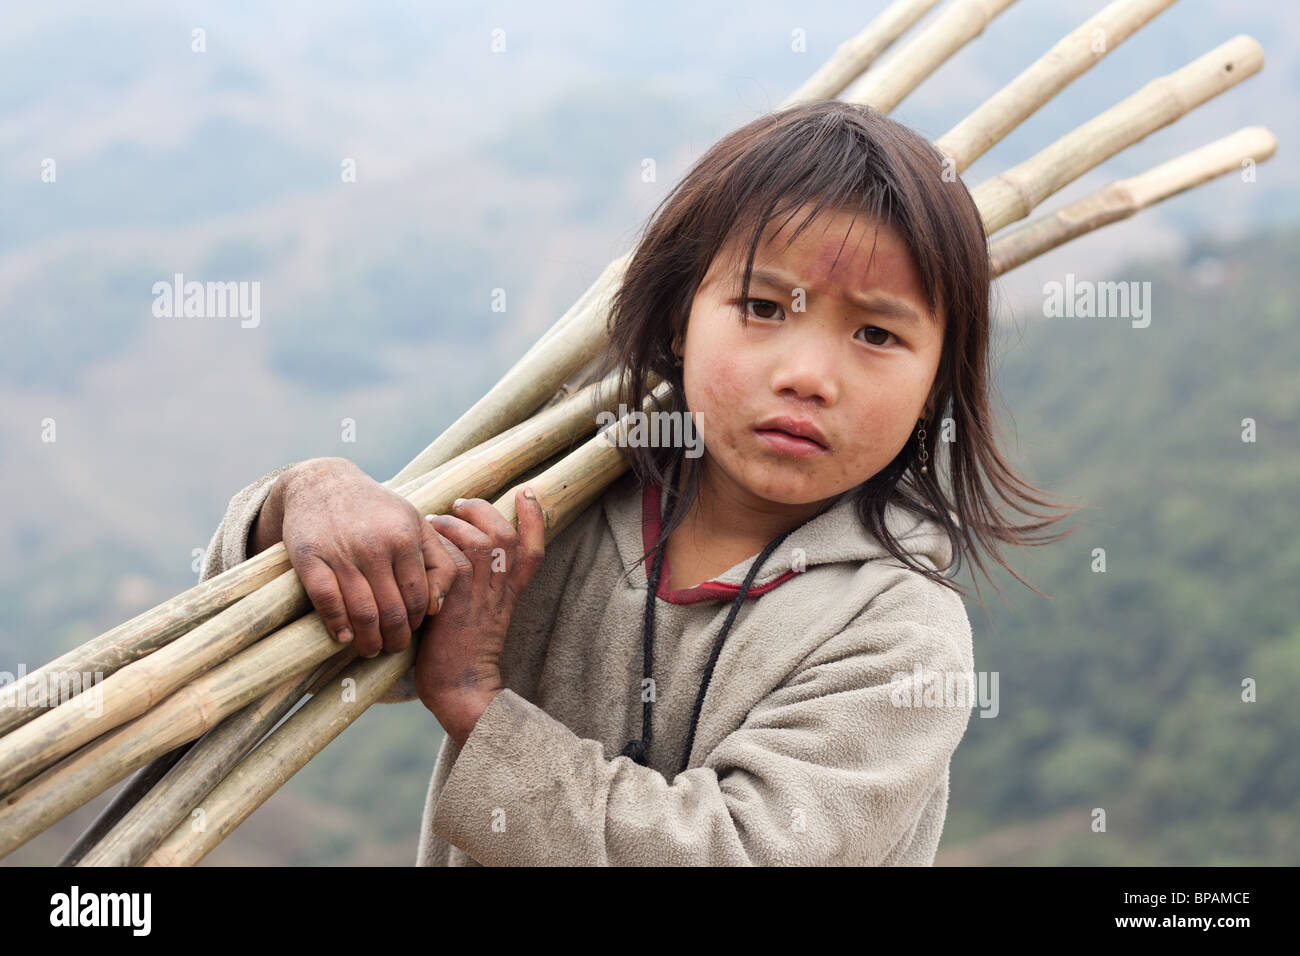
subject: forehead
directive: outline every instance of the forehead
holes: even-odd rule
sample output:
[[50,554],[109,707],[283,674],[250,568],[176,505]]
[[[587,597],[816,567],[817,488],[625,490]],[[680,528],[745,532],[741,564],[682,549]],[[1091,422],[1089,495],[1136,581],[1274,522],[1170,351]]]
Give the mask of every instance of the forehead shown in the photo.
[[[790,216],[767,222],[754,256],[752,284],[778,285],[788,294],[793,288],[803,288],[808,295],[830,295],[855,305],[870,299],[899,299],[936,324],[943,320],[931,310],[911,249],[895,227],[877,221],[865,213],[824,210],[795,234],[810,206]],[[751,231],[736,230],[709,268],[710,279],[740,288]]]

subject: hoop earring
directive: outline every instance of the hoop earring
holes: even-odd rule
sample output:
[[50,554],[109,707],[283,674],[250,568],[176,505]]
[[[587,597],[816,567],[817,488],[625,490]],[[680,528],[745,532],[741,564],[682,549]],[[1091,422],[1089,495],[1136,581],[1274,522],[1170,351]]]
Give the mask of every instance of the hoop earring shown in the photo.
[[920,474],[928,474],[928,470],[927,463],[929,455],[925,447],[925,439],[926,433],[924,425],[924,419],[921,419],[918,427],[917,436],[918,443],[920,448],[918,458],[921,463]]

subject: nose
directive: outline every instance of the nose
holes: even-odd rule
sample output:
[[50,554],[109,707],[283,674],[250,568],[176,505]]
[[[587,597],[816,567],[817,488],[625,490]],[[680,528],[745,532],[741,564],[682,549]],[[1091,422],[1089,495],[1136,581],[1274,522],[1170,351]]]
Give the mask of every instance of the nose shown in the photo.
[[781,344],[773,375],[773,392],[784,397],[817,402],[823,405],[832,405],[837,399],[839,386],[834,345],[823,336],[811,334],[788,336]]

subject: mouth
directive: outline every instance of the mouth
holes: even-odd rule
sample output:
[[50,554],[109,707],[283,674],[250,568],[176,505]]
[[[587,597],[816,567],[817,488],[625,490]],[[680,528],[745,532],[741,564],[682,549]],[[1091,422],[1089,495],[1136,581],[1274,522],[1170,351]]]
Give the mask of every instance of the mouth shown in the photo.
[[794,434],[778,428],[756,428],[752,431],[765,444],[774,451],[796,457],[809,457],[829,452],[828,448],[814,439]]

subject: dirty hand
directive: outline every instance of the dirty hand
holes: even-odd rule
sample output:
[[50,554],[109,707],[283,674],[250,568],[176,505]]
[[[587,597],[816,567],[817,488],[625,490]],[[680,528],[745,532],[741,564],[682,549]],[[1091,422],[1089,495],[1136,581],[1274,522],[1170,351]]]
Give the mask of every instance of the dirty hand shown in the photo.
[[[515,490],[518,533],[494,506],[482,499],[459,499],[449,515],[428,515],[424,521],[436,531],[435,540],[426,538],[423,557],[429,575],[430,615],[420,629],[414,679],[418,696],[453,739],[462,746],[482,711],[502,687],[499,664],[508,627],[519,597],[544,558],[545,525],[541,507],[526,485]],[[455,569],[451,585],[438,607],[438,583],[447,579],[447,569]]]
[[[421,551],[431,535],[411,502],[371,478],[348,459],[330,458],[307,461],[281,477],[283,509],[281,536],[291,563],[317,613],[336,640],[352,643],[360,657],[374,657],[382,651],[394,652],[406,649],[415,630],[435,608],[429,590],[435,579],[427,574]],[[443,591],[451,576],[446,572],[438,589]]]

